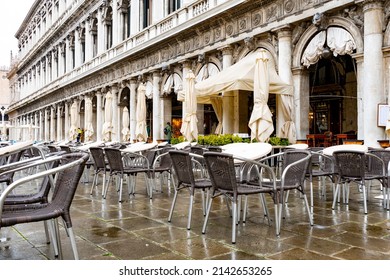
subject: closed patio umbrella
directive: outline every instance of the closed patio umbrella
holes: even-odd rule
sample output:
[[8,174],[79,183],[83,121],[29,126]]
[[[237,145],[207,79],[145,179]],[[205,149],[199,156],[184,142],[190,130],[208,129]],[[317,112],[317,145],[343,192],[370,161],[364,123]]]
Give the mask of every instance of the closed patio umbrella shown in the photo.
[[148,137],[146,125],[146,103],[145,94],[146,88],[144,84],[140,84],[138,88],[137,99],[136,121],[136,127],[135,131],[136,137],[139,141],[144,141],[146,142]]
[[113,133],[112,114],[112,96],[111,92],[108,92],[106,95],[105,108],[104,114],[105,118],[105,121],[103,125],[102,131],[103,141],[107,142],[110,141],[111,141],[111,134]]
[[186,139],[190,142],[195,139],[196,141],[198,137],[198,133],[197,122],[198,122],[196,114],[197,110],[197,102],[195,92],[195,77],[192,71],[189,71],[185,78],[184,91],[185,99],[184,97],[185,114],[181,128],[181,132]]
[[69,140],[75,140],[77,137],[78,132],[77,121],[77,106],[76,102],[73,102],[72,106],[71,104],[70,114],[71,122],[70,120],[71,125],[69,131]]
[[248,125],[251,130],[251,140],[256,139],[260,142],[266,142],[274,130],[272,119],[272,114],[267,104],[268,100],[269,92],[269,82],[268,59],[264,51],[260,51],[256,57],[256,62],[254,72],[254,83],[253,92],[254,104],[250,120]]
[[130,128],[129,130],[130,121],[129,112],[127,107],[124,107],[123,111],[122,122],[123,130],[122,128],[123,141],[128,141],[130,137]]
[[87,97],[85,100],[85,108],[86,120],[85,137],[85,141],[87,142],[92,141],[92,137],[94,133],[94,131],[92,123],[93,111],[92,106],[92,102],[91,98]]

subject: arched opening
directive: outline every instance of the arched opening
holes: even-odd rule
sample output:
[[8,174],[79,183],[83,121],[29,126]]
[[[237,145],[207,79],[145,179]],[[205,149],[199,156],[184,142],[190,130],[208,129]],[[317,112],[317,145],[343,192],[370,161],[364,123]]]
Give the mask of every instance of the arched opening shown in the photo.
[[310,93],[309,130],[310,134],[321,134],[328,130],[334,134],[345,134],[356,135],[357,129],[357,85],[356,68],[352,57],[348,55],[341,56],[332,56],[328,59],[321,58],[317,63],[310,66],[308,70],[310,74]]

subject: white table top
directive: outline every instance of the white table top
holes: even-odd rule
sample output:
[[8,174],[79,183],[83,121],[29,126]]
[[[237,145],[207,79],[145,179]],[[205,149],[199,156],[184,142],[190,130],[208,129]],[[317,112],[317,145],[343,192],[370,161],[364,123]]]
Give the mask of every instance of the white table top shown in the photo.
[[87,151],[92,147],[96,147],[101,145],[105,142],[101,141],[96,141],[98,142],[94,142],[78,146],[72,147],[72,149],[77,150],[83,151]]
[[337,145],[328,147],[323,149],[323,154],[330,156],[334,155],[333,154],[333,152],[343,150],[349,151],[353,151],[368,152],[368,146],[355,144],[348,144],[346,145]]
[[9,153],[12,153],[20,150],[21,149],[26,148],[33,145],[34,142],[32,141],[26,141],[22,142],[18,142],[12,145],[10,145],[3,147],[0,148],[0,155],[5,155]]
[[[228,147],[225,147],[228,145],[222,146],[224,153],[233,154],[231,155],[236,156],[244,158],[251,160],[256,160],[261,158],[269,154],[272,150],[272,146],[268,143],[232,143],[238,145],[231,145],[230,143]],[[240,160],[235,160],[235,162],[240,162]]]
[[286,148],[301,149],[308,149],[308,144],[303,143],[301,144],[293,144],[286,146]]
[[131,152],[133,153],[148,150],[153,148],[157,146],[158,144],[157,142],[154,142],[150,143],[146,143],[140,144],[136,143],[131,145],[128,147],[124,149],[121,149],[122,152]]
[[171,146],[174,147],[176,149],[180,150],[185,148],[186,147],[190,145],[190,142],[189,141],[185,141],[174,145]]

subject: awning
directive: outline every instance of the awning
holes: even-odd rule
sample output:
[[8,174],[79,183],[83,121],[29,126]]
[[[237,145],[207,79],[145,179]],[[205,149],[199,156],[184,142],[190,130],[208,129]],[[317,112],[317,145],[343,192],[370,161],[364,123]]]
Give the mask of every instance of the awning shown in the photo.
[[281,80],[276,71],[272,56],[269,52],[264,49],[258,49],[245,57],[233,65],[212,76],[209,78],[197,83],[195,86],[195,91],[197,95],[197,103],[211,104],[210,97],[228,91],[240,90],[253,91],[254,85],[254,75],[256,62],[256,58],[259,54],[260,51],[265,51],[269,60],[268,59],[269,82],[269,92],[276,94],[293,95],[293,89],[292,85],[289,85]]

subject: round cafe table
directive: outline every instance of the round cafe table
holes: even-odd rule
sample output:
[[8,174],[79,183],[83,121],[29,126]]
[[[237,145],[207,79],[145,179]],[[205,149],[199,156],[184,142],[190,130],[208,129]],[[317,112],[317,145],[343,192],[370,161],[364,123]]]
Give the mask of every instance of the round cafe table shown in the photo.
[[[245,159],[252,160],[256,160],[261,158],[269,154],[272,150],[272,145],[268,143],[233,143],[221,147],[224,153],[232,154],[234,158],[234,156],[236,156]],[[243,161],[235,158],[235,163],[239,163]]]
[[368,152],[368,146],[355,144],[349,144],[347,145],[337,145],[328,147],[323,149],[323,154],[330,156],[334,155],[333,154],[333,152],[343,150],[347,151],[351,151]]
[[143,151],[151,149],[156,147],[158,144],[157,142],[153,142],[151,143],[147,143],[136,145],[129,145],[131,146],[124,149],[120,149],[122,150],[120,151],[125,153],[128,152],[134,153]]

